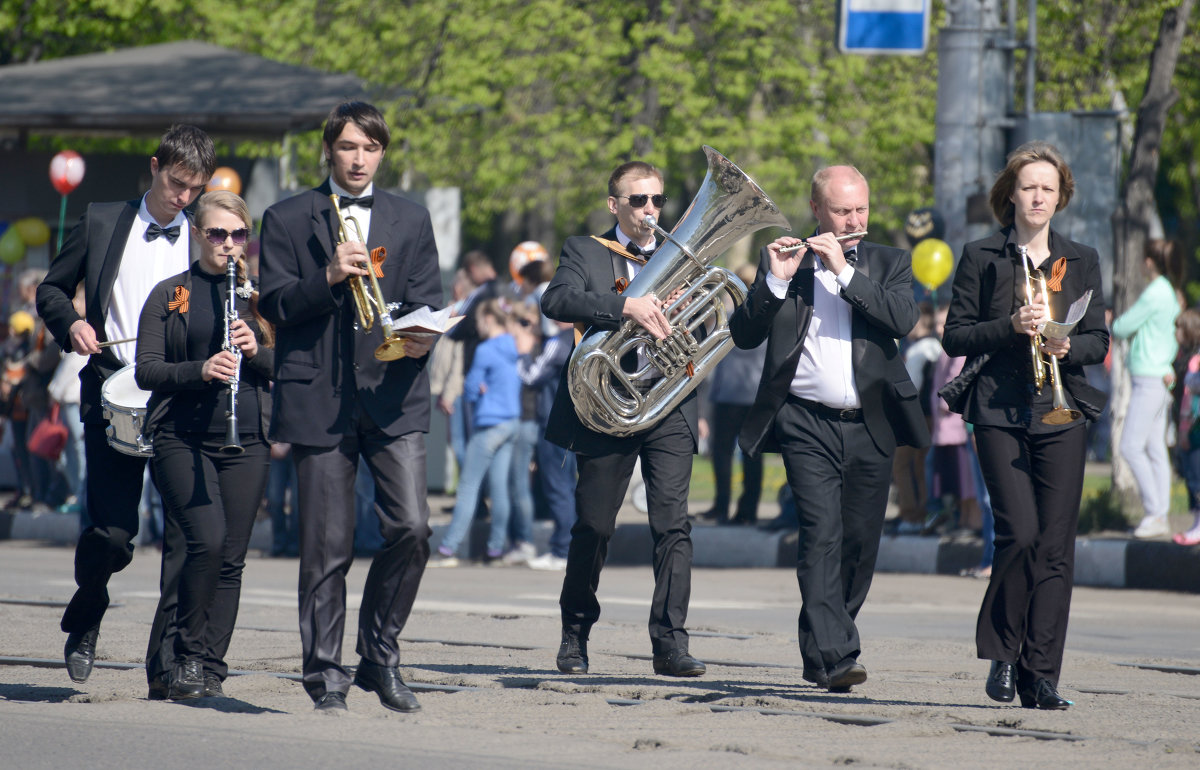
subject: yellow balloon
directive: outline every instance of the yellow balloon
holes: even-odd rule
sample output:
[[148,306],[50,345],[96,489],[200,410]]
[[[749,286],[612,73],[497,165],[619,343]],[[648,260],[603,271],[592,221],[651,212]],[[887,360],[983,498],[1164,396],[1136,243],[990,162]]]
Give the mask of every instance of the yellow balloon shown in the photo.
[[912,252],[912,268],[914,277],[927,289],[932,291],[942,284],[951,275],[953,268],[953,254],[949,245],[940,239],[928,238],[917,243]]
[[13,224],[26,246],[37,247],[47,243],[50,238],[50,230],[46,223],[40,218],[31,216],[18,220]]

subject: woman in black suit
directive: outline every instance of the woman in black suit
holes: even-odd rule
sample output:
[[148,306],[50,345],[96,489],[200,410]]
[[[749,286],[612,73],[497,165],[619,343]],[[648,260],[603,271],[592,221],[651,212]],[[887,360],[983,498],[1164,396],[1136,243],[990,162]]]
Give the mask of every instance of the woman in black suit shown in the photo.
[[[1050,229],[1053,215],[1067,206],[1074,188],[1072,173],[1057,148],[1042,142],[1029,142],[1013,151],[991,190],[989,203],[1002,228],[997,234],[966,245],[956,271],[942,345],[950,356],[969,356],[963,375],[940,392],[950,405],[974,425],[980,461],[995,514],[995,562],[978,620],[976,637],[978,658],[993,661],[985,689],[991,699],[1008,703],[1018,696],[1026,708],[1064,709],[1072,704],[1057,693],[1073,582],[1074,548],[1087,445],[1086,420],[1098,418],[1106,397],[1086,383],[1082,366],[1103,362],[1108,344],[1098,253],[1092,248],[1071,241]],[[1031,341],[1046,320],[1066,318],[1069,306],[1091,289],[1091,302],[1081,321],[1064,340],[1045,339],[1039,350],[1043,358],[1057,357],[1066,407],[1082,414],[1049,424],[1042,419],[1054,408],[1049,377],[1040,392],[1035,386]],[[1038,292],[1027,302],[1019,246],[1027,251],[1030,269],[1042,269],[1047,279],[1047,297]]]
[[[227,191],[212,191],[201,197],[191,230],[200,252],[188,271],[157,284],[140,315],[135,375],[139,388],[151,391],[146,430],[153,443],[152,471],[164,503],[166,527],[181,530],[187,551],[181,560],[163,552],[162,597],[172,596],[166,587],[178,584],[178,602],[174,607],[159,605],[147,659],[151,699],[182,699],[223,694],[221,684],[228,671],[224,659],[236,619],[245,554],[268,472],[269,381],[273,367],[270,327],[255,314],[253,289],[246,277],[244,255],[252,221],[243,199]],[[238,266],[235,302],[238,319],[229,324],[230,341],[241,353],[240,366],[234,353],[225,348],[226,304],[230,295],[226,267],[231,258]],[[239,451],[227,445],[227,416],[230,410],[233,378],[238,378],[236,410]]]

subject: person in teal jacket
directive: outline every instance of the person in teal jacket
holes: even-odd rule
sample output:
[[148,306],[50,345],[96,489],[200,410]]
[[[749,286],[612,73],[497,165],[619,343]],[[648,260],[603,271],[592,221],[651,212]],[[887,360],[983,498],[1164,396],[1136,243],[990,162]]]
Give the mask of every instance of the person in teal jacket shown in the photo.
[[1144,510],[1144,517],[1133,533],[1137,538],[1157,538],[1169,535],[1168,515],[1170,502],[1171,467],[1166,444],[1167,421],[1172,399],[1170,390],[1174,382],[1174,362],[1178,349],[1174,326],[1181,307],[1174,288],[1166,276],[1167,266],[1174,263],[1176,248],[1174,242],[1154,239],[1148,243],[1144,263],[1150,280],[1134,304],[1112,323],[1112,335],[1119,339],[1132,339],[1126,364],[1132,377],[1132,389],[1119,448],[1119,452],[1128,464],[1137,482]]

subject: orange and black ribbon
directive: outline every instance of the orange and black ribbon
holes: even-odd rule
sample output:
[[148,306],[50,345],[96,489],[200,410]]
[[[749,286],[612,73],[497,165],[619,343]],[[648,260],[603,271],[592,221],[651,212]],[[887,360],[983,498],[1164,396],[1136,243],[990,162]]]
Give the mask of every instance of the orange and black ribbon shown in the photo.
[[370,252],[370,259],[372,268],[377,278],[383,278],[382,265],[387,256],[386,248],[381,246],[376,248]]
[[615,279],[615,287],[618,294],[622,294],[629,284],[629,280],[625,276],[620,276]]
[[1062,290],[1062,282],[1065,276],[1067,267],[1067,261],[1065,257],[1061,257],[1052,265],[1051,275],[1047,282],[1047,288],[1058,293]]
[[168,311],[177,310],[182,314],[187,313],[189,308],[189,292],[184,286],[180,285],[175,288],[174,299],[168,302]]

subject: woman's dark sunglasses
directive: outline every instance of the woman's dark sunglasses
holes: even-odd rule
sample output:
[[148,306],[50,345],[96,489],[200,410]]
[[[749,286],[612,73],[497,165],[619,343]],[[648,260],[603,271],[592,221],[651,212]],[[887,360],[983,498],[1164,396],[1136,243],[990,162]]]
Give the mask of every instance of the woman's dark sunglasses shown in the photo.
[[209,228],[204,230],[205,238],[212,244],[218,246],[223,244],[227,237],[231,238],[233,243],[237,245],[245,244],[249,236],[249,230],[245,228],[236,229],[231,232],[221,228]]
[[644,207],[648,201],[652,201],[655,207],[661,209],[665,203],[667,199],[664,194],[647,195],[648,194],[636,194],[627,196],[617,196],[615,197],[627,199],[630,206],[635,209]]

